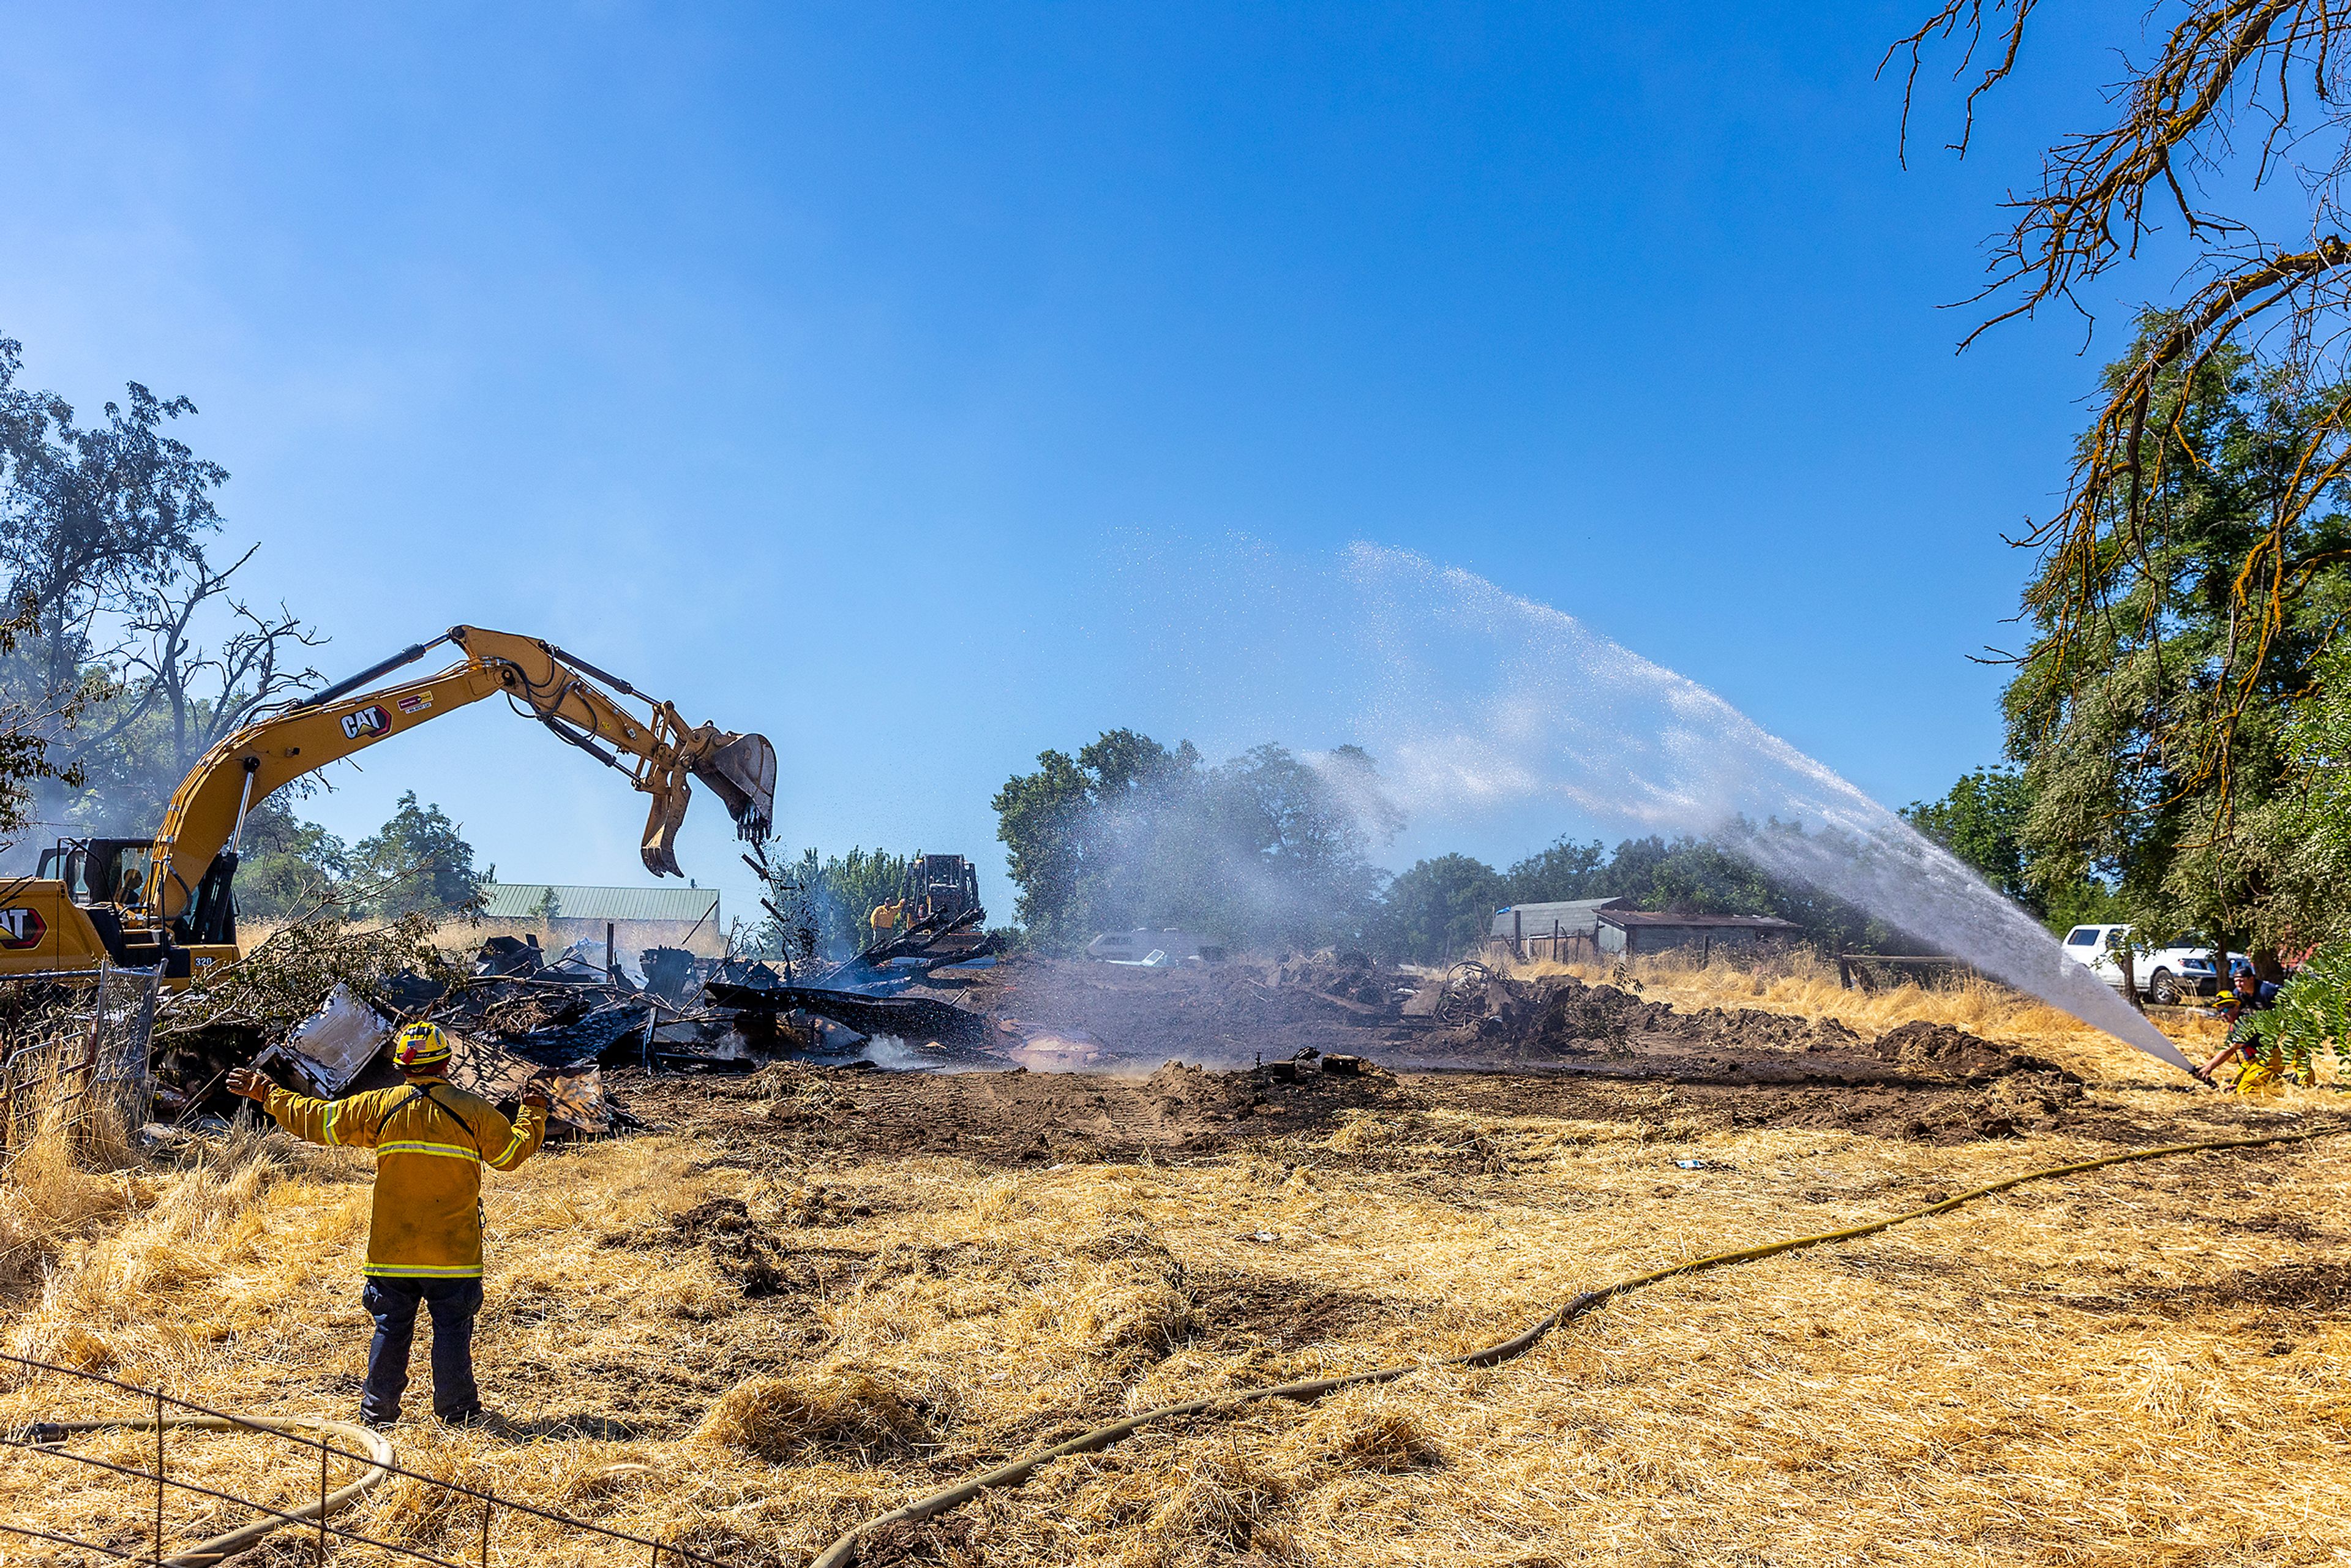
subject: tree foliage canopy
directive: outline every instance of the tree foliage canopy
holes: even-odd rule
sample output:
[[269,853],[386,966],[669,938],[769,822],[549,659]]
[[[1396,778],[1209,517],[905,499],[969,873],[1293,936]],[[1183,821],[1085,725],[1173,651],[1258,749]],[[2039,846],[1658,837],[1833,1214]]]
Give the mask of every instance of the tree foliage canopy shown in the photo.
[[222,525],[214,497],[229,476],[172,432],[197,411],[186,397],[165,399],[131,382],[123,403],[106,403],[103,423],[83,426],[62,397],[20,387],[21,344],[0,337],[0,580],[22,615],[0,657],[0,698],[18,718],[18,732],[38,742],[52,776],[35,783],[33,807],[46,819],[86,832],[126,836],[152,831],[179,780],[206,750],[268,705],[319,679],[302,657],[320,639],[282,607],[261,611],[241,598],[235,580],[255,552],[251,549],[223,569],[207,558],[204,542]]
[[753,935],[748,950],[764,956],[789,956],[797,963],[813,957],[845,958],[862,951],[871,941],[870,914],[875,906],[897,899],[904,887],[910,857],[878,849],[869,852],[858,846],[844,855],[825,856],[810,847],[796,861],[772,866],[767,880],[767,900],[781,915],[771,915]]
[[[2343,895],[2296,879],[2298,820],[2287,807],[2299,788],[2286,729],[2294,707],[2316,688],[2321,662],[2351,610],[2351,526],[2340,481],[2326,487],[2323,507],[2297,501],[2308,428],[2339,401],[2334,391],[2312,395],[2296,376],[2225,347],[2188,371],[2156,381],[2166,459],[2149,464],[2137,523],[2092,559],[2050,555],[2025,601],[2032,633],[2004,696],[2011,754],[2022,761],[2028,807],[2020,834],[2028,880],[2045,895],[2092,878],[2114,887],[2131,920],[2158,937],[2197,929],[2241,944],[2275,944],[2326,921]],[[2068,608],[2078,591],[2093,594],[2100,608],[2084,620]],[[2249,587],[2263,600],[2264,615],[2244,613]],[[2109,371],[2110,379],[2129,374],[2128,359]]]
[[1368,859],[1370,849],[1399,831],[1403,817],[1381,792],[1375,765],[1358,747],[1341,747],[1313,761],[1270,743],[1210,768],[1188,741],[1171,748],[1132,729],[1107,731],[1075,754],[1041,752],[1036,771],[1009,779],[994,800],[1023,925],[1041,946],[1072,947],[1102,932],[1144,926],[1196,928],[1236,946],[1307,947],[1362,940],[1375,917],[1383,874]]
[[420,806],[413,789],[400,796],[394,814],[378,832],[361,841],[350,853],[356,878],[365,886],[367,906],[386,918],[397,919],[413,914],[449,915],[479,909],[486,877],[475,869],[473,848],[438,805]]

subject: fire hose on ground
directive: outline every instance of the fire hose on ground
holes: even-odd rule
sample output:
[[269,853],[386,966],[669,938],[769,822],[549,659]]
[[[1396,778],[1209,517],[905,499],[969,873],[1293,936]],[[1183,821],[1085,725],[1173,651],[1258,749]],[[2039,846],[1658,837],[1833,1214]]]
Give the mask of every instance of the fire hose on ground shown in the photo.
[[1059,1459],[1102,1450],[1148,1427],[1190,1416],[1234,1414],[1244,1406],[1276,1399],[1307,1402],[1349,1387],[1391,1382],[1426,1369],[1451,1366],[1482,1367],[1508,1361],[1531,1350],[1550,1333],[1622,1295],[1681,1276],[1876,1234],[2025,1185],[2130,1163],[2195,1154],[2298,1143],[2351,1132],[2351,1124],[2334,1124],[2286,1133],[2171,1145],[2136,1150],[2016,1175],[1968,1190],[1921,1208],[1844,1228],[1777,1241],[1690,1260],[1583,1291],[1510,1339],[1459,1355],[1353,1374],[1215,1395],[1134,1415],[1015,1459],[872,1519],[841,1536],[811,1564],[811,1568],[845,1568],[855,1561],[861,1539],[869,1531],[893,1524],[925,1521],[993,1490],[1018,1489],[1044,1466]]
[[[264,1537],[283,1527],[319,1523],[349,1505],[391,1473],[395,1452],[384,1434],[361,1426],[313,1416],[272,1417],[198,1415],[42,1423],[42,1431],[57,1437],[109,1430],[154,1431],[160,1434],[183,1430],[229,1432],[257,1429],[314,1433],[322,1447],[329,1437],[350,1444],[350,1452],[365,1454],[369,1466],[358,1478],[331,1491],[324,1491],[319,1501],[265,1518],[160,1559],[165,1568],[209,1568],[252,1548]],[[225,1495],[176,1481],[173,1486],[217,1498]]]
[[[1920,1208],[1850,1227],[1717,1253],[1623,1279],[1579,1294],[1509,1340],[1462,1354],[1335,1376],[1214,1395],[1130,1416],[1007,1463],[868,1521],[838,1538],[810,1568],[845,1568],[855,1561],[861,1538],[879,1527],[927,1520],[991,1490],[1018,1489],[1048,1463],[1106,1448],[1145,1427],[1189,1416],[1234,1414],[1248,1405],[1276,1399],[1304,1403],[1346,1388],[1391,1382],[1432,1367],[1494,1365],[1527,1353],[1552,1332],[1622,1295],[1675,1278],[1876,1234],[2023,1186],[2121,1165],[2189,1155],[2289,1145],[2351,1133],[2351,1124],[2337,1124],[2291,1132],[2160,1145],[2022,1173],[1970,1189]],[[305,1430],[349,1440],[370,1462],[363,1474],[304,1508],[277,1513],[162,1559],[169,1568],[211,1568],[282,1527],[321,1523],[379,1483],[395,1469],[393,1448],[381,1432],[313,1416],[248,1416],[222,1414],[42,1424],[55,1435],[103,1430]],[[200,1486],[174,1482],[183,1489],[222,1497]],[[680,1550],[680,1560],[701,1560]]]

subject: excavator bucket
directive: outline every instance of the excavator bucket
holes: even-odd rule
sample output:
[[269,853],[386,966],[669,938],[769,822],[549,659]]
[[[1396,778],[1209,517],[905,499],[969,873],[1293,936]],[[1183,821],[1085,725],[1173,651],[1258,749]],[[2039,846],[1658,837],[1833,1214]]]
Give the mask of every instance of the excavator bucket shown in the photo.
[[719,795],[737,824],[740,838],[756,844],[765,841],[772,824],[777,768],[776,752],[767,738],[758,734],[721,734],[716,737],[716,745],[690,768],[695,776]]

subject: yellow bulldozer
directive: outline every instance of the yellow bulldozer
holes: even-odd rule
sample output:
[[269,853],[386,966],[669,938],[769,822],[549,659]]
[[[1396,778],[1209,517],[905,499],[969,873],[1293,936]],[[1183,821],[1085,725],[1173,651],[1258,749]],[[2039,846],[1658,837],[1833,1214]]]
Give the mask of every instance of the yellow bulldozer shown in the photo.
[[[689,774],[720,796],[746,841],[763,841],[772,822],[776,758],[766,737],[687,725],[676,709],[541,640],[460,625],[244,726],[202,757],[175,790],[152,839],[63,840],[41,856],[37,877],[0,881],[0,977],[89,972],[101,966],[160,967],[166,980],[181,982],[239,956],[233,883],[245,821],[254,806],[286,783],[486,696],[504,693],[517,711],[623,774],[653,799],[641,853],[653,875],[681,875],[673,849],[690,796]],[[362,689],[444,643],[454,644],[465,657],[436,674],[371,691]],[[620,698],[644,704],[650,716],[638,717]]]

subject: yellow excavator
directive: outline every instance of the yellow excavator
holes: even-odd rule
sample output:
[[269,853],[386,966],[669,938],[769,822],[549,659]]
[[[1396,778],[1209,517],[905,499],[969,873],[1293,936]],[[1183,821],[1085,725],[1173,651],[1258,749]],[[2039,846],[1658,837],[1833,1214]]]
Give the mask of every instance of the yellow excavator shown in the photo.
[[[103,965],[162,968],[165,979],[181,982],[238,956],[233,883],[244,823],[254,805],[287,782],[484,697],[504,693],[517,711],[621,772],[653,799],[641,853],[653,875],[681,875],[673,847],[691,794],[688,775],[708,785],[726,804],[744,839],[760,843],[770,829],[777,758],[766,737],[687,725],[677,710],[545,641],[460,625],[241,727],[206,753],[179,785],[152,839],[66,840],[43,853],[37,878],[0,882],[0,977],[92,971]],[[438,674],[369,692],[361,689],[446,643],[465,656]],[[635,717],[618,697],[632,697],[650,708],[650,718]]]

